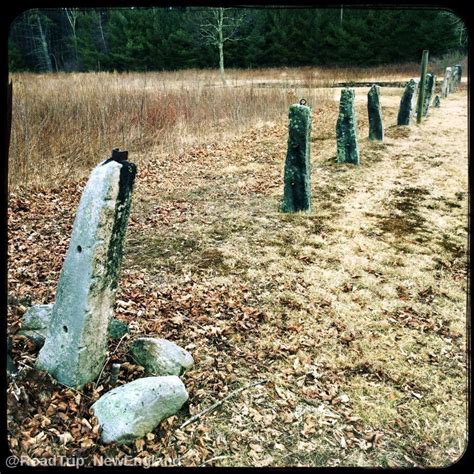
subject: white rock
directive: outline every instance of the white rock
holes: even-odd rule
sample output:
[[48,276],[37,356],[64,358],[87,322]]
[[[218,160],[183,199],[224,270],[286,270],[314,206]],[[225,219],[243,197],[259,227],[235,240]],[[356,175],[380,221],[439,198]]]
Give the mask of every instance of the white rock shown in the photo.
[[144,367],[147,373],[155,375],[182,375],[192,367],[194,363],[193,358],[190,353],[173,342],[163,339],[145,337],[136,339],[131,349],[131,353],[136,362]]
[[182,381],[176,376],[162,376],[158,377],[148,377],[139,379],[109,391],[93,404],[92,408],[102,430],[101,439],[104,443],[119,442],[127,444],[138,438],[143,437],[154,429],[164,419],[176,413],[188,399],[188,394]]

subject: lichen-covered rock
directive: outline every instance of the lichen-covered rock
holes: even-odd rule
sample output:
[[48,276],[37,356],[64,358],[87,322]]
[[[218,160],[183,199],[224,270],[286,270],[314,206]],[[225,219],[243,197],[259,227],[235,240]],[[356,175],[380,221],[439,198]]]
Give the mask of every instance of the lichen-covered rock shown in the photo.
[[368,107],[369,129],[369,139],[382,141],[384,137],[381,106],[380,103],[380,87],[374,84],[370,89],[368,95]]
[[415,79],[411,79],[407,84],[404,91],[403,95],[401,99],[399,110],[397,118],[397,125],[410,125],[413,116],[415,111],[416,95],[418,83]]
[[357,134],[357,125],[355,109],[354,105],[355,93],[354,89],[342,89],[341,92],[339,114],[336,126],[337,156],[337,163],[349,163],[358,165],[360,161]]
[[293,213],[293,212],[310,210],[311,206],[311,168],[310,145],[311,121],[311,109],[305,105],[295,104],[290,106],[289,111],[289,133],[287,154],[285,163],[284,180],[284,191],[283,200],[281,208],[283,212]]
[[108,324],[112,317],[119,270],[122,257],[122,247],[131,204],[131,195],[136,169],[135,165],[126,161],[106,160],[97,166],[92,172],[82,196],[74,223],[70,244],[58,283],[55,302],[52,312],[49,336],[39,354],[37,361],[37,368],[47,371],[61,383],[73,387],[81,387],[85,384],[96,379],[102,368],[106,354]]
[[131,354],[136,362],[144,367],[148,374],[159,375],[182,375],[193,366],[194,362],[193,358],[189,352],[172,342],[164,339],[160,339],[144,337],[135,340],[131,348]]
[[116,319],[112,319],[109,324],[108,329],[108,333],[109,337],[113,340],[118,340],[122,338],[123,336],[129,332],[129,326],[121,321]]
[[159,377],[148,377],[139,379],[109,391],[93,404],[92,408],[101,428],[101,440],[105,443],[117,442],[128,444],[154,430],[162,420],[176,413],[188,399],[188,394],[182,381],[176,376],[163,376]]
[[37,347],[43,346],[45,340],[49,334],[49,328],[52,314],[53,304],[47,304],[45,305],[34,305],[29,308],[28,309],[23,316],[21,322],[21,328],[18,332],[19,335],[27,336],[29,338],[34,342]]

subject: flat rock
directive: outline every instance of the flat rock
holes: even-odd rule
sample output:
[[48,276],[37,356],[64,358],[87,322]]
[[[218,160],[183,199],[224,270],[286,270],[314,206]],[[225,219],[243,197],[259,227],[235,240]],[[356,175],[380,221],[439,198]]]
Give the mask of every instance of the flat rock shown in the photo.
[[154,430],[162,420],[176,413],[188,399],[188,394],[182,381],[176,376],[160,376],[139,379],[109,391],[93,404],[92,408],[101,428],[101,440],[105,443],[117,442],[128,444]]
[[147,373],[155,375],[182,375],[193,366],[194,362],[193,358],[190,353],[174,343],[164,339],[150,338],[144,337],[136,339],[131,348],[131,354],[137,363],[143,366]]

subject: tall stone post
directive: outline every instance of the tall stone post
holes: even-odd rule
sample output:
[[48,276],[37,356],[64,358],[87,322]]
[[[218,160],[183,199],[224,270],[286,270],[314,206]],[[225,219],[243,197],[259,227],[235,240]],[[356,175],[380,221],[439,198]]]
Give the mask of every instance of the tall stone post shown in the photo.
[[457,85],[458,87],[461,81],[462,75],[462,66],[458,64],[459,65],[454,66],[454,67],[456,70],[456,79]]
[[445,98],[447,97],[450,91],[451,70],[451,67],[446,67],[445,74],[442,86],[442,97]]
[[404,91],[400,104],[399,111],[397,118],[397,125],[410,125],[411,119],[414,113],[416,100],[416,95],[418,84],[415,79],[411,79],[407,84]]
[[421,72],[419,84],[419,90],[417,108],[417,123],[421,123],[421,118],[422,120],[425,98],[425,94],[426,90],[425,85],[426,77],[428,62],[429,51],[424,49],[422,57]]
[[457,65],[452,68],[452,89],[451,87],[452,92],[456,91],[461,81],[462,69],[461,65]]
[[289,129],[288,146],[285,164],[284,179],[284,192],[281,210],[288,213],[310,210],[311,206],[311,168],[310,145],[311,121],[311,110],[308,106],[300,104],[292,104],[289,109]]
[[427,116],[431,101],[432,96],[434,92],[436,83],[436,76],[433,74],[428,73],[426,76],[425,94],[425,98],[423,110],[423,116]]
[[372,85],[369,91],[368,96],[368,107],[369,129],[369,140],[378,140],[383,141],[384,136],[381,107],[380,102],[380,87],[377,85]]
[[456,81],[457,71],[455,67],[452,67],[451,70],[451,75],[449,83],[449,92],[451,93],[455,91],[456,89]]
[[37,368],[47,371],[61,383],[73,387],[80,387],[96,379],[102,369],[107,349],[107,329],[112,316],[125,235],[131,204],[131,196],[137,166],[127,161],[127,152],[121,152],[115,149],[111,158],[99,164],[92,172],[82,195],[74,223],[71,239],[57,287],[56,299],[52,312],[49,335],[37,358]]
[[336,126],[337,156],[337,163],[350,163],[358,165],[360,161],[357,134],[357,123],[354,105],[355,93],[354,89],[342,89],[341,92],[339,114]]

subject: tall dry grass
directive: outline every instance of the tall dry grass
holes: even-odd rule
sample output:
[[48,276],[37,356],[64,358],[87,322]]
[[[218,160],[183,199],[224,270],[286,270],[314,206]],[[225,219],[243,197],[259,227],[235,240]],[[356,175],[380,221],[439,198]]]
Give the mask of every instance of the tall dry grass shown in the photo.
[[[304,97],[318,113],[333,105],[334,91],[329,89],[335,82],[364,80],[399,81],[418,75],[418,63],[368,68],[291,68],[227,71],[228,87],[222,87],[217,70],[191,70],[172,72],[134,73],[100,73],[11,74],[14,86],[12,128],[9,163],[9,187],[13,188],[58,183],[85,172],[100,160],[106,158],[113,147],[121,147],[133,153],[145,155],[152,152],[178,153],[188,146],[235,135],[258,123],[281,119],[286,116],[288,105]],[[325,126],[324,114],[320,114],[320,128]]]
[[[190,145],[238,133],[260,121],[271,121],[285,116],[288,105],[299,98],[295,89],[261,89],[250,84],[246,88],[222,87],[214,82],[212,73],[191,71],[178,73],[119,74],[115,73],[53,74],[43,75],[25,74],[12,74],[14,87],[12,128],[9,165],[9,186],[13,187],[57,183],[86,169],[108,156],[113,146],[128,149],[131,153],[162,152],[175,153]],[[315,90],[305,94],[305,98],[321,105],[329,94]]]

